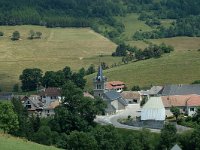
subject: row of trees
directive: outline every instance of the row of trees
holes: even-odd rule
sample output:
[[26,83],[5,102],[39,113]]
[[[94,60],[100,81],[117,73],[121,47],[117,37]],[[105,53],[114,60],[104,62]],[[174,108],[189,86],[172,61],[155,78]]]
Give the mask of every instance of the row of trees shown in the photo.
[[142,60],[152,58],[154,57],[155,58],[161,57],[164,53],[169,53],[174,50],[174,48],[163,43],[159,45],[151,44],[143,50],[140,49],[136,47],[132,47],[123,43],[124,44],[121,44],[117,47],[115,52],[112,53],[112,56],[123,56],[122,60],[124,63],[128,63],[129,61],[136,60]]
[[135,32],[133,36],[133,39],[136,40],[151,39],[166,38],[178,36],[187,36],[192,37],[196,36],[199,37],[200,35],[200,27],[198,23],[200,20],[200,16],[191,16],[187,18],[182,18],[177,20],[176,23],[173,24],[169,27],[159,26],[156,30],[144,32],[140,31]]
[[23,71],[19,78],[20,78],[22,85],[21,87],[22,91],[32,91],[36,90],[39,86],[50,87],[62,87],[67,81],[71,81],[73,82],[79,87],[83,89],[85,85],[86,81],[83,77],[85,76],[85,74],[84,69],[81,69],[77,72],[72,72],[70,67],[66,67],[62,70],[56,71],[47,71],[43,76],[43,73],[41,69],[35,68],[31,69],[27,69],[23,70]]

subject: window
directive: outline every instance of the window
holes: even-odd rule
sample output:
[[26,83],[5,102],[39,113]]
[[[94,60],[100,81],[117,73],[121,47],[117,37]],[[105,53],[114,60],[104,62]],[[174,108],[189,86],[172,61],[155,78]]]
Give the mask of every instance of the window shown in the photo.
[[99,84],[97,84],[97,89],[101,89],[101,85]]
[[27,103],[26,108],[31,109],[31,105],[29,103],[28,105]]
[[46,98],[46,96],[43,96],[43,98]]
[[190,111],[194,111],[194,108],[190,108]]

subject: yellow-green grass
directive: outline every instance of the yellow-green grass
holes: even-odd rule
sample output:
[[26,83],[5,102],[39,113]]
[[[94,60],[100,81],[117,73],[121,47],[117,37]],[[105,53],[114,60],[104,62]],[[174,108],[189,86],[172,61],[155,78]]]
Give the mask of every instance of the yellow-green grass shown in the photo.
[[0,150],[57,150],[59,149],[52,146],[46,146],[35,143],[25,140],[18,138],[16,138],[6,134],[1,134],[0,132]]
[[[22,71],[26,68],[31,68],[35,67],[40,68],[44,71],[51,70],[58,70],[63,68],[66,66],[70,66],[73,70],[77,70],[83,67],[87,67],[91,64],[98,64],[99,60],[99,54],[107,56],[101,57],[101,61],[104,61],[110,65],[115,62],[121,61],[119,58],[113,58],[110,56],[113,51],[115,51],[116,45],[109,40],[99,34],[88,28],[47,28],[39,26],[33,26],[27,25],[25,26],[0,26],[0,31],[3,31],[5,35],[2,37],[0,37],[0,86],[2,86],[4,90],[11,89],[12,85],[20,81],[18,79]],[[38,31],[42,32],[42,39],[37,39],[31,40],[27,39],[30,30]],[[18,41],[14,41],[10,40],[11,35],[15,30],[19,31],[21,35],[21,39]]]
[[[195,50],[200,49],[200,38],[198,37],[172,37],[174,38],[170,38],[154,39],[149,39],[145,41],[152,43],[153,43],[158,45],[162,43],[164,43],[168,45],[170,45],[174,47],[176,51],[191,50]],[[127,41],[126,43],[131,45],[132,46],[136,46],[142,49],[143,49],[149,45],[146,42],[142,41]]]
[[[105,76],[108,77],[108,80],[117,80],[124,81],[130,89],[133,85],[138,85],[143,87],[146,86],[154,85],[175,84],[181,84],[191,83],[195,80],[199,80],[200,78],[200,51],[194,50],[190,50],[192,51],[175,51],[169,54],[166,54],[160,58],[156,59],[152,59],[131,63],[127,65],[124,65],[117,67],[104,71]],[[92,78],[96,75],[94,74],[86,77],[88,81],[87,86],[88,88],[92,88]]]
[[145,31],[149,31],[153,29],[144,23],[146,22],[138,20],[139,15],[134,13],[129,13],[131,14],[128,14],[124,17],[117,17],[117,19],[123,23],[125,27],[125,31],[126,32],[122,33],[121,38],[127,41],[132,39],[132,37],[136,31],[140,31],[138,30]]

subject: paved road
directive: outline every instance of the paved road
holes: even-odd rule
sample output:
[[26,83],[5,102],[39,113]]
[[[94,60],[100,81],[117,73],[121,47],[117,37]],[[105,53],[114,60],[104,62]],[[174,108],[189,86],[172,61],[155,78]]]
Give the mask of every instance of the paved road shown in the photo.
[[[107,116],[96,116],[98,117],[94,120],[97,122],[103,124],[111,124],[116,127],[118,128],[122,128],[136,130],[140,130],[143,128],[138,127],[130,126],[119,123],[117,120],[121,118],[126,118],[130,115],[132,117],[136,117],[138,114],[138,110],[139,112],[140,108],[139,104],[129,104],[126,109],[126,110],[116,113],[118,114]],[[159,133],[160,131],[161,130],[153,129],[148,129],[152,132],[156,132]]]

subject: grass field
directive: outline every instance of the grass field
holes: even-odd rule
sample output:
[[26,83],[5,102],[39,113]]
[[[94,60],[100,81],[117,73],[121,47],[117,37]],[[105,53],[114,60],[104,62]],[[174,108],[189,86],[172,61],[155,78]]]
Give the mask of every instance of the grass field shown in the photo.
[[[66,66],[70,66],[73,70],[77,70],[83,67],[87,67],[92,63],[97,65],[99,62],[99,54],[108,56],[101,57],[101,61],[104,61],[110,65],[115,62],[119,62],[121,60],[118,58],[113,58],[109,55],[116,49],[116,45],[107,39],[88,28],[48,28],[37,26],[1,26],[0,31],[3,31],[5,35],[2,37],[0,37],[0,85],[4,90],[11,89],[12,85],[18,82],[18,78],[22,71],[26,68],[31,68],[35,67],[40,68],[45,71],[48,70],[58,70],[63,68]],[[32,40],[27,39],[30,30],[38,31],[42,32],[42,39],[38,39]],[[19,31],[21,35],[21,39],[18,41],[11,41],[10,38],[12,34],[15,30]]]
[[144,23],[146,22],[138,20],[139,15],[134,13],[130,13],[132,14],[129,14],[124,17],[117,17],[117,19],[123,23],[125,27],[125,31],[120,37],[120,38],[125,40],[126,41],[132,40],[132,37],[135,32],[139,30],[144,31],[149,31],[153,29]]
[[29,141],[18,138],[13,137],[9,135],[3,134],[0,133],[0,150],[58,150],[57,148],[50,146],[46,146],[31,142],[29,142]]
[[[165,54],[160,58],[156,59],[152,59],[131,63],[127,65],[124,65],[117,67],[104,71],[105,76],[108,77],[108,80],[120,80],[125,82],[128,86],[130,88],[134,85],[138,85],[142,87],[147,86],[153,85],[176,84],[192,83],[195,80],[199,80],[200,78],[200,51],[196,50],[184,51],[175,51],[169,54]],[[87,82],[87,87],[90,88],[92,87],[92,79],[95,75],[94,73],[93,75],[87,76],[88,84]]]

